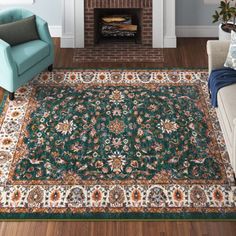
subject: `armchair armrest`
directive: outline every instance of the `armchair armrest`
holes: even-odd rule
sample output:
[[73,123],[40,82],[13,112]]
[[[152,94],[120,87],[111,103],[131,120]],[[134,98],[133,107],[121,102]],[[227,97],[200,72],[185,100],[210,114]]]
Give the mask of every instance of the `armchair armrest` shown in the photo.
[[53,41],[49,32],[48,25],[48,23],[41,18],[37,16],[36,17],[36,23],[38,31],[38,32],[40,39],[46,42],[50,45],[50,50],[53,55],[54,49]]
[[[13,92],[13,79],[16,74],[17,76],[17,66],[14,60],[13,59],[11,52],[11,48],[10,45],[1,39],[0,40],[0,69],[1,73],[0,78],[0,84],[7,84],[8,91]],[[13,78],[10,80],[8,79],[8,81],[4,80],[4,78]]]
[[228,51],[230,45],[230,41],[223,41],[215,40],[211,40],[207,42],[207,46],[208,62],[209,73],[214,69],[222,68],[224,65],[225,61],[227,57]]

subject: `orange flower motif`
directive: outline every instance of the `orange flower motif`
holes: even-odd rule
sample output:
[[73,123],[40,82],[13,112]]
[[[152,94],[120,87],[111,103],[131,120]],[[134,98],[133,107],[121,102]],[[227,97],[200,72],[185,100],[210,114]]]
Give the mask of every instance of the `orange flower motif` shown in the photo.
[[8,138],[4,138],[6,139],[3,139],[2,143],[4,146],[8,146],[11,145],[12,141],[12,139]]
[[173,196],[174,200],[179,202],[183,201],[184,197],[184,196],[183,192],[179,189],[177,189],[173,192]]
[[193,77],[189,74],[186,74],[185,77],[187,80],[191,80],[192,78]]
[[14,117],[14,118],[19,116],[20,114],[20,112],[19,111],[15,111],[13,112],[12,113],[12,117]]
[[21,194],[20,190],[16,190],[12,195],[12,199],[11,197],[12,201],[19,201],[21,198]]
[[125,128],[125,125],[123,121],[116,119],[115,120],[110,122],[108,127],[110,131],[116,134],[117,135],[123,132]]
[[102,200],[102,192],[98,189],[96,189],[92,194],[92,199],[93,201],[97,201],[97,202]]
[[56,190],[54,190],[50,195],[50,200],[53,201],[58,201],[59,200],[61,195],[60,191]]
[[217,189],[213,192],[213,196],[214,200],[221,202],[225,199],[224,198],[222,191],[218,189]]
[[23,93],[24,93],[28,90],[24,87],[21,87],[18,91],[18,92]]
[[128,74],[126,78],[131,81],[132,79],[133,81],[134,77],[132,74]]
[[141,190],[136,189],[135,188],[131,194],[131,197],[132,201],[140,201],[142,196],[141,192],[139,191]]
[[159,80],[162,80],[163,78],[163,76],[159,74],[155,77]]
[[75,74],[71,74],[70,77],[71,82],[72,81],[76,80],[76,75]]
[[48,80],[49,76],[46,74],[45,74],[40,78],[44,81]]
[[105,80],[106,78],[107,77],[103,74],[100,74],[99,77],[100,80]]

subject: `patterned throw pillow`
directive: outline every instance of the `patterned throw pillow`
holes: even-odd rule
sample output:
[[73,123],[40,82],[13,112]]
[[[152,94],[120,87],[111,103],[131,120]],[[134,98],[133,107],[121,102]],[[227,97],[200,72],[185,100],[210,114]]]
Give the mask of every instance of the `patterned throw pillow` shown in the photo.
[[224,65],[225,67],[229,67],[235,70],[236,70],[236,31],[235,33],[232,29],[231,34],[231,41],[228,54],[227,57],[227,58]]

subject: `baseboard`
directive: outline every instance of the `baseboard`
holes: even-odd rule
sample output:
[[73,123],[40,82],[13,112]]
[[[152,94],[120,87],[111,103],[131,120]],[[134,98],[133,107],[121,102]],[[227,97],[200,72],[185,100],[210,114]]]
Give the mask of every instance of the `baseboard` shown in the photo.
[[164,48],[176,48],[177,46],[177,40],[175,36],[165,36],[164,39]]
[[[193,26],[176,26],[176,36],[179,37],[218,37],[218,26],[203,26],[195,25]],[[61,37],[62,35],[62,26],[58,25],[53,25],[49,26],[49,29],[52,37]],[[174,47],[173,42],[176,39],[172,38],[166,37],[167,43],[165,44],[169,44],[164,46],[167,46]]]
[[177,37],[218,37],[218,26],[196,25],[192,25],[194,26],[176,26],[176,33]]
[[60,43],[61,43],[60,47],[61,45],[61,48],[73,48],[75,47],[74,36],[72,35],[63,35],[61,38]]
[[62,26],[58,25],[51,25],[50,27],[49,25],[49,30],[52,37],[61,37],[62,35]]

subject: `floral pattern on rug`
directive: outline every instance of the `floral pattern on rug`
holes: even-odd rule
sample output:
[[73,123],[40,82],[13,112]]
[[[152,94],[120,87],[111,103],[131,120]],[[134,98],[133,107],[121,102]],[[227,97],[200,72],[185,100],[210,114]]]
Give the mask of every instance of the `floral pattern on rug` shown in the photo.
[[37,87],[35,91],[35,98],[30,104],[30,115],[21,140],[18,145],[22,147],[16,156],[20,156],[20,160],[16,160],[13,181],[48,180],[60,180],[65,184],[68,178],[74,177],[79,180],[148,180],[158,182],[159,178],[166,178],[172,181],[185,179],[192,180],[222,180],[221,167],[217,155],[218,148],[213,137],[209,136],[210,125],[207,121],[207,117],[204,113],[204,103],[201,99],[201,94],[198,87],[190,85],[170,86],[161,86],[150,84],[143,87],[137,86],[102,86],[90,87],[82,89],[66,87]]
[[236,190],[234,176],[214,109],[210,107],[206,82],[207,76],[206,71],[170,71],[142,70],[138,71],[102,70],[84,70],[65,71],[59,70],[52,73],[42,73],[28,85],[17,90],[15,102],[6,101],[0,121],[0,212],[7,218],[13,218],[12,213],[17,218],[38,218],[37,214],[43,214],[43,219],[53,214],[52,218],[60,217],[82,219],[96,218],[97,213],[101,219],[126,218],[154,219],[154,214],[162,214],[156,218],[177,218],[181,215],[186,219],[199,217],[208,218],[216,214],[223,218],[233,218],[236,214]]

